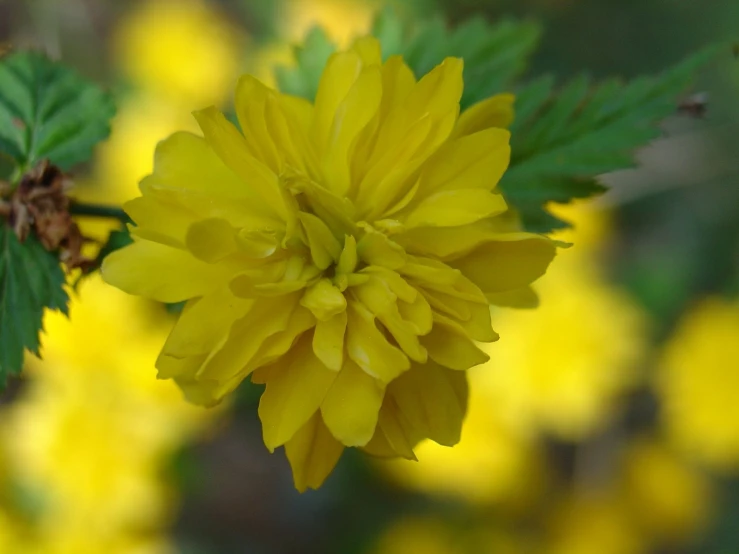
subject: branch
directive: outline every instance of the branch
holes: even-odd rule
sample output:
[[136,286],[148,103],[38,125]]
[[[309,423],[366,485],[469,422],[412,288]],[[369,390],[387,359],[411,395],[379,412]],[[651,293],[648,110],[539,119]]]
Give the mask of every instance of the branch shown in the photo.
[[69,209],[69,213],[78,216],[109,218],[118,219],[124,224],[132,222],[131,220],[121,207],[116,206],[82,203],[83,202],[71,201]]

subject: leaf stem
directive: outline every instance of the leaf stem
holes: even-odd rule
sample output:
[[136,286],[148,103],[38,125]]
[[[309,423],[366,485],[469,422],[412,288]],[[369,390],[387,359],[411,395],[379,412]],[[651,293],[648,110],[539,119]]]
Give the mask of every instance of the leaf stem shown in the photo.
[[73,201],[70,204],[69,210],[70,214],[80,216],[119,219],[123,224],[131,222],[131,220],[121,207],[115,206],[96,204],[91,204]]

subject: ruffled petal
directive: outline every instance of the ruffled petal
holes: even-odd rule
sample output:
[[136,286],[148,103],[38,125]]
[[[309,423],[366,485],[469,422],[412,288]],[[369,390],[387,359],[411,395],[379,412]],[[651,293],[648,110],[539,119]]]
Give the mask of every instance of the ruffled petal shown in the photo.
[[464,257],[451,263],[486,293],[500,293],[520,288],[528,285],[543,275],[556,253],[556,243],[543,236],[525,233],[510,233],[499,235],[497,240],[485,243]]
[[279,186],[277,176],[269,168],[250,154],[248,145],[245,138],[225,116],[215,108],[210,108],[194,113],[208,143],[218,156],[242,181],[242,187],[249,187],[264,201],[264,209],[269,213],[279,216],[282,221],[288,221],[288,208]]
[[436,363],[451,369],[463,371],[486,362],[490,359],[489,355],[478,348],[461,326],[446,318],[438,316],[430,333],[422,338],[421,341],[428,351],[429,355]]
[[453,137],[458,137],[472,134],[488,128],[508,128],[514,120],[514,105],[515,97],[511,94],[500,94],[477,103],[463,112],[460,117],[453,133]]
[[421,366],[415,365],[389,385],[386,394],[392,396],[399,410],[419,434],[445,446],[452,446],[459,442],[462,424],[467,408],[468,389],[466,373],[450,370],[431,362]]
[[306,337],[299,341],[281,364],[280,370],[271,373],[264,392],[261,397],[258,410],[262,425],[265,445],[271,451],[289,441],[308,421],[316,413],[338,374],[329,369],[313,354],[310,338]]
[[410,367],[410,362],[402,351],[388,342],[384,335],[380,332],[375,323],[373,314],[358,302],[352,301],[348,304],[347,351],[350,358],[371,376],[377,378],[386,383],[390,382]]
[[362,446],[368,443],[373,436],[377,423],[379,411],[384,397],[385,385],[369,375],[352,362],[346,362],[339,372],[324,399],[321,405],[321,414],[326,425],[336,439],[346,446]]
[[487,190],[477,189],[464,189],[462,190],[449,190],[438,192],[427,198],[408,213],[403,220],[406,228],[411,229],[417,227],[454,227],[470,224],[481,219],[497,215],[507,210],[507,204],[501,195],[492,193]]
[[195,258],[188,252],[168,246],[145,240],[136,240],[132,244],[114,252],[106,257],[101,270],[104,280],[130,294],[136,294],[160,302],[173,303],[208,294],[228,280],[232,272],[228,266],[208,264]]
[[252,300],[244,300],[234,297],[227,287],[223,286],[200,298],[189,301],[181,313],[162,350],[162,354],[181,358],[208,353],[216,347],[223,337],[227,336],[234,321],[245,315],[252,305]]
[[315,355],[319,359],[330,369],[334,371],[340,371],[344,364],[344,341],[347,325],[347,314],[345,310],[328,319],[317,321],[313,337],[313,350]]
[[296,489],[300,492],[304,492],[309,488],[318,489],[335,467],[342,453],[344,448],[331,434],[321,419],[320,414],[316,413],[303,425],[285,445],[285,451],[291,466]]

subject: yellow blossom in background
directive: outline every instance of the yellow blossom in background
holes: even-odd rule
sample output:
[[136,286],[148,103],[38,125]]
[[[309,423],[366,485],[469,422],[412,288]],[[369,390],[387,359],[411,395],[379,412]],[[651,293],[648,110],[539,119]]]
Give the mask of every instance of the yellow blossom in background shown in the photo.
[[530,502],[543,488],[545,484],[541,453],[534,441],[520,433],[518,429],[505,420],[499,408],[501,402],[500,391],[489,387],[483,374],[489,368],[482,366],[469,370],[470,388],[469,409],[459,444],[450,449],[430,441],[423,441],[415,450],[419,461],[396,460],[378,462],[378,468],[389,473],[399,484],[433,494],[463,498],[473,502],[503,502],[511,508],[522,507]]
[[195,114],[205,138],[180,132],[158,145],[154,173],[139,184],[143,195],[124,206],[136,224],[133,244],[108,256],[102,270],[107,281],[128,292],[164,302],[189,301],[157,361],[160,377],[175,379],[193,402],[213,406],[248,377],[267,386],[258,408],[268,449],[285,445],[298,489],[319,486],[335,465],[344,447],[361,447],[375,455],[414,458],[413,446],[424,437],[449,446],[458,442],[467,399],[466,370],[489,359],[476,343],[498,340],[491,326],[488,296],[522,289],[543,274],[555,254],[555,243],[545,237],[513,230],[504,216],[508,206],[494,188],[510,162],[509,132],[499,127],[510,123],[512,96],[502,95],[483,101],[460,115],[463,60],[450,57],[419,81],[399,56],[382,63],[379,41],[370,37],[358,40],[350,50],[333,55],[323,73],[315,104],[276,92],[249,75],[242,77],[236,89],[236,111],[243,134],[214,107]]
[[369,553],[374,554],[406,554],[410,553],[429,554],[525,554],[533,551],[517,536],[488,524],[456,528],[451,525],[449,521],[439,517],[427,516],[412,516],[399,518],[381,535]]
[[567,439],[580,439],[597,430],[606,423],[622,397],[639,379],[638,366],[645,352],[647,343],[647,328],[645,317],[640,310],[626,295],[604,281],[594,263],[565,250],[558,262],[536,286],[542,302],[535,311],[503,311],[494,315],[498,331],[505,340],[488,351],[491,358],[484,373],[490,387],[499,388],[501,400],[499,407],[507,419],[524,429],[541,428]]
[[571,224],[569,228],[558,230],[552,233],[553,238],[574,244],[566,254],[570,257],[589,255],[597,255],[607,244],[612,232],[612,214],[591,199],[587,200],[575,200],[567,204],[560,204],[554,203],[547,205],[546,209],[559,218]]
[[662,544],[675,545],[685,544],[705,529],[710,513],[712,497],[708,478],[681,459],[665,445],[652,440],[636,439],[626,449],[620,488],[639,527],[645,534]]
[[550,512],[547,545],[540,551],[547,554],[647,554],[649,545],[640,534],[626,505],[620,499],[618,494],[611,492],[586,490],[583,492],[574,494],[560,505],[553,508]]
[[370,29],[373,18],[379,2],[362,0],[287,0],[279,17],[281,26],[278,30],[283,37],[289,42],[295,42],[301,40],[310,29],[317,26],[323,28],[331,39],[335,41],[340,48],[346,48],[356,36],[366,34]]
[[117,28],[113,42],[113,55],[116,62],[138,87],[162,97],[169,103],[176,102],[190,109],[212,103],[220,104],[226,99],[232,83],[239,71],[239,61],[243,55],[241,41],[235,29],[224,15],[214,9],[215,3],[202,0],[148,0],[131,4],[135,7],[126,15]]
[[685,314],[676,331],[665,346],[655,386],[662,405],[662,420],[668,435],[675,444],[694,458],[721,470],[736,470],[739,466],[739,404],[736,399],[739,391],[739,302],[712,297],[704,301]]
[[263,46],[248,60],[250,73],[269,86],[277,88],[274,72],[276,66],[291,66],[294,62],[293,49],[295,44],[300,43],[311,29],[317,26],[322,28],[331,40],[341,47],[347,46],[352,38],[365,34],[370,29],[376,8],[375,3],[364,0],[286,0],[281,6],[279,17],[278,39]]
[[[7,469],[14,483],[41,500],[41,519],[35,524],[39,541],[56,545],[53,553],[118,552],[102,545],[150,543],[141,536],[165,525],[171,514],[173,497],[161,478],[162,467],[175,450],[207,422],[206,412],[187,404],[173,383],[156,380],[152,360],[167,331],[155,319],[146,318],[145,304],[105,285],[100,279],[91,277],[81,284],[79,296],[71,302],[71,320],[58,313],[48,313],[45,322],[44,361],[30,362],[31,381],[4,415],[2,439],[8,454]],[[120,552],[137,552],[128,546]]]
[[[178,554],[178,550],[165,538],[134,538],[119,534],[108,537],[103,537],[79,530],[75,535],[65,528],[57,528],[46,532],[41,532],[26,540],[22,550],[18,550],[17,554],[160,554]],[[16,554],[16,552],[11,551],[7,554]]]

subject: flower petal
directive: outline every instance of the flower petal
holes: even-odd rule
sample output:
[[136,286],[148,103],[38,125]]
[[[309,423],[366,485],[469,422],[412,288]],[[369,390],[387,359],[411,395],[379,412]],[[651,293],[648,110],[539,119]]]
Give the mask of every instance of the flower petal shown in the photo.
[[338,371],[342,369],[344,358],[344,340],[347,324],[347,315],[346,310],[336,314],[328,320],[317,320],[313,338],[313,350],[315,355],[319,359],[330,369],[334,371]]
[[262,422],[264,443],[270,451],[288,442],[296,433],[316,413],[338,373],[329,369],[313,354],[310,339],[306,337],[301,339],[281,364],[281,370],[271,374],[260,400],[258,412]]
[[323,401],[321,405],[321,413],[324,421],[334,437],[346,446],[362,446],[368,443],[374,433],[383,399],[385,388],[384,384],[367,374],[354,363],[349,361],[342,367]]
[[389,385],[386,394],[392,396],[399,410],[408,420],[410,424],[419,434],[445,446],[452,446],[459,442],[462,424],[467,408],[468,387],[465,372],[457,372],[430,362],[422,366],[415,365]]
[[213,351],[197,374],[197,378],[224,381],[233,377],[238,374],[248,373],[249,364],[259,351],[265,341],[288,328],[295,309],[305,310],[298,305],[298,295],[292,294],[273,298],[260,298],[255,300],[247,314],[233,324],[229,334],[218,349]]
[[430,333],[422,338],[421,342],[427,349],[430,357],[439,364],[450,369],[463,371],[486,362],[490,359],[489,355],[479,349],[469,337],[462,327],[450,320],[437,315]]
[[375,433],[371,440],[362,448],[367,454],[382,458],[395,458],[400,457],[410,460],[418,461],[412,448],[423,439],[412,427],[405,416],[400,412],[394,399],[386,394],[381,408]]
[[116,251],[106,257],[101,270],[104,280],[130,294],[137,294],[156,301],[169,303],[178,302],[207,294],[222,284],[230,277],[231,270],[227,267],[205,263],[192,256],[189,252],[145,240],[137,240],[132,244]]
[[462,190],[447,190],[436,193],[426,199],[409,212],[404,221],[406,228],[411,229],[417,227],[452,227],[464,225],[505,212],[508,208],[502,196],[483,189],[464,189]]
[[539,303],[539,298],[536,292],[529,286],[511,290],[501,293],[489,293],[486,295],[490,303],[495,306],[516,308],[521,309],[532,309],[538,307]]
[[162,354],[181,358],[207,353],[216,347],[221,339],[229,334],[230,328],[234,321],[245,315],[252,305],[252,301],[239,299],[232,295],[227,287],[223,286],[202,297],[188,302],[171,332],[162,350]]
[[347,346],[349,357],[371,376],[377,378],[386,383],[390,382],[410,367],[410,362],[400,349],[390,344],[376,326],[373,315],[357,301],[350,301],[348,307]]
[[222,113],[215,108],[208,108],[194,113],[208,143],[222,160],[242,181],[242,187],[249,187],[264,201],[267,212],[278,215],[284,221],[288,220],[288,209],[279,186],[277,177],[270,169],[257,159],[250,155],[248,146],[244,137],[233,124],[228,121]]
[[420,179],[419,194],[425,197],[443,190],[478,189],[493,190],[509,165],[510,155],[510,132],[502,129],[489,129],[451,141],[442,146],[424,166]]
[[311,311],[319,321],[326,321],[330,319],[334,316],[346,310],[346,299],[342,293],[333,285],[329,279],[325,278],[318,281],[307,290],[301,299],[300,303]]
[[226,166],[204,138],[188,132],[177,132],[159,143],[156,148],[154,160],[154,171],[152,175],[144,179],[143,183],[154,186],[169,188],[175,190],[189,191],[224,197],[247,199],[260,203],[253,190],[246,186],[230,168]]
[[314,215],[305,212],[301,212],[297,215],[306,233],[313,263],[320,269],[326,269],[335,262],[338,261],[342,251],[342,246],[323,221]]
[[234,103],[236,112],[249,154],[271,169],[276,174],[280,174],[282,167],[282,158],[267,125],[265,118],[268,97],[275,95],[274,91],[253,76],[246,74],[239,79],[235,92]]
[[319,155],[323,154],[328,144],[335,115],[340,104],[346,97],[361,72],[363,64],[358,52],[350,51],[335,53],[329,59],[323,72],[316,95],[313,127],[311,132],[314,142],[318,148]]
[[515,95],[503,93],[489,98],[475,104],[462,113],[453,132],[453,137],[459,137],[476,133],[484,129],[493,128],[508,128],[514,120],[514,107]]
[[223,218],[209,218],[194,222],[188,228],[186,236],[186,245],[189,251],[197,258],[207,263],[215,263],[236,252],[238,248],[236,237],[236,230]]
[[397,269],[403,266],[406,262],[406,255],[404,250],[396,243],[381,233],[377,231],[368,225],[364,226],[365,234],[357,244],[357,252],[360,259],[370,265],[375,265],[391,269]]
[[337,108],[328,142],[323,159],[323,173],[325,181],[329,188],[338,194],[346,194],[350,186],[350,161],[349,156],[351,148],[356,138],[360,133],[370,122],[379,108],[382,95],[382,78],[378,67],[370,67],[363,70],[349,91],[346,97]]
[[342,453],[344,448],[331,434],[323,422],[319,413],[315,413],[294,435],[285,445],[286,455],[291,465],[295,487],[299,492],[303,492],[309,488],[318,489],[335,467]]
[[500,234],[497,240],[485,243],[464,257],[450,264],[459,269],[485,293],[498,293],[520,288],[529,284],[543,275],[556,253],[556,243],[543,236],[525,233]]

